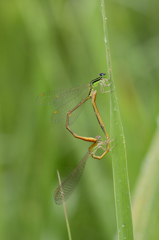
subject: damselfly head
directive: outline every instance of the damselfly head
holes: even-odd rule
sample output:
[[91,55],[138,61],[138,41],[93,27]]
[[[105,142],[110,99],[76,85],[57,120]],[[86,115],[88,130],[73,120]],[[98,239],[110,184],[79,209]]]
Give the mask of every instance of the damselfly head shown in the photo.
[[95,138],[98,140],[101,139],[101,136],[97,135]]
[[100,73],[99,76],[101,77],[105,77],[106,75],[106,73]]

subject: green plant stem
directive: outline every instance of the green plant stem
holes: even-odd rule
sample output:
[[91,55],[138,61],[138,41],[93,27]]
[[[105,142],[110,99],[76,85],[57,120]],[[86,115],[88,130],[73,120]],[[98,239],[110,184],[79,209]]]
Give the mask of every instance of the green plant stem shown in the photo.
[[145,240],[151,239],[158,240],[159,232],[158,224],[159,214],[158,208],[159,196],[159,179],[158,175],[159,171],[159,149],[158,145],[159,141],[159,117],[158,120],[158,125],[147,154],[143,162],[140,174],[139,173],[139,178],[137,182],[133,200],[133,208],[134,230],[136,239]]
[[[68,234],[68,236],[69,240],[72,240],[70,226],[69,227],[69,222],[67,214],[66,206],[64,198],[64,196],[62,196],[63,198],[63,204],[65,217],[66,223]],[[58,170],[57,169],[58,180],[59,178],[59,183],[61,190],[62,194],[63,193],[63,189],[62,188],[60,175]]]
[[109,46],[106,20],[107,20],[105,12],[104,0],[101,0],[101,3],[103,22],[104,38],[106,50],[106,56],[108,73],[110,77],[111,87],[110,86],[111,91],[110,96],[110,137],[114,139],[115,148],[113,148],[112,155],[113,178],[114,180],[114,192],[116,208],[117,229],[118,235],[118,239],[121,240],[125,239],[130,240],[134,240],[133,233],[133,229],[130,198],[129,182],[128,178],[127,161],[124,133],[119,110],[118,102],[112,75],[111,59],[110,56]]

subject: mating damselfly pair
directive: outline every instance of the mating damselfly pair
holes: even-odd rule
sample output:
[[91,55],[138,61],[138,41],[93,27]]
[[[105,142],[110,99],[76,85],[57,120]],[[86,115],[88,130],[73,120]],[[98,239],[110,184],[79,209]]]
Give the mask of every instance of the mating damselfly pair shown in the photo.
[[[73,171],[62,183],[55,191],[54,197],[56,204],[60,204],[68,199],[75,189],[79,181],[85,167],[87,159],[91,156],[96,159],[100,159],[107,154],[110,150],[109,142],[110,143],[108,134],[105,128],[104,124],[100,115],[96,104],[96,100],[97,90],[94,89],[99,85],[102,93],[111,92],[109,91],[105,91],[104,87],[109,87],[111,83],[107,83],[110,81],[106,77],[106,73],[100,73],[98,78],[94,79],[88,84],[79,87],[75,87],[71,89],[56,91],[47,92],[38,96],[37,101],[38,104],[47,105],[51,105],[55,108],[51,118],[52,122],[58,122],[65,118],[66,118],[66,127],[71,134],[76,138],[93,143],[89,148],[86,154],[75,169]],[[81,106],[89,99],[91,99],[92,105],[96,116],[101,128],[105,135],[106,139],[103,141],[100,136],[95,137],[88,137],[80,136],[75,133],[71,130],[70,125],[77,119],[79,112]],[[99,156],[95,154],[99,148],[103,148],[103,153]]]

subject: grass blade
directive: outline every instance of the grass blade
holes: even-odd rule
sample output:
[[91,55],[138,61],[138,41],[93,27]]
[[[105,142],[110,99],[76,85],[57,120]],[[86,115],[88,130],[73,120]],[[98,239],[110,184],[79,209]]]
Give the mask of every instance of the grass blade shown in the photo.
[[[63,196],[63,204],[65,216],[66,223],[68,234],[69,240],[72,240],[70,228],[67,214],[66,206],[65,201]],[[59,171],[57,171],[59,182],[60,188],[61,186],[61,192],[63,192],[61,183],[61,179],[60,176]]]
[[158,175],[159,171],[159,149],[158,145],[159,141],[159,120],[158,123],[158,127],[153,138],[151,145],[146,157],[143,165],[141,171],[139,178],[137,182],[137,186],[136,190],[134,194],[133,208],[134,230],[136,238],[136,240],[140,239],[141,240],[146,240],[150,239],[157,240],[159,235],[158,221],[159,217],[158,205],[159,199],[159,179]]
[[133,235],[132,215],[131,213],[130,192],[129,185],[127,165],[127,159],[126,152],[125,139],[119,109],[118,102],[112,75],[112,71],[110,54],[108,38],[106,20],[105,8],[104,4],[104,0],[101,0],[101,3],[103,22],[104,38],[106,50],[106,56],[108,73],[110,77],[110,81],[112,82],[110,89],[112,90],[110,96],[110,137],[116,139],[114,140],[116,147],[113,149],[112,154],[113,178],[114,178],[114,191],[116,207],[117,228],[118,234],[118,239],[121,240],[125,239],[134,240]]

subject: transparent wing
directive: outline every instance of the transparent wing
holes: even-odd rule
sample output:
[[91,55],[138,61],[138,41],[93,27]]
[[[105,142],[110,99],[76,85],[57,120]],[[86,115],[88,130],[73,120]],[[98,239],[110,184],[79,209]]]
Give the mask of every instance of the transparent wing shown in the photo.
[[[65,201],[68,199],[75,190],[83,173],[85,166],[85,165],[90,154],[88,151],[85,156],[83,158],[78,165],[68,177],[62,182],[61,187],[59,186],[55,191],[54,197],[55,203],[59,205],[63,203],[63,197]],[[62,188],[62,193],[61,191]]]
[[[63,121],[61,120],[65,120],[66,122],[67,112],[76,106],[77,104],[76,102],[72,101],[72,103],[71,101],[69,105],[68,103],[66,107],[65,105],[60,108],[56,110],[52,113],[51,120],[53,123],[57,123]],[[81,106],[78,108],[72,113],[70,118],[69,119],[69,126],[71,126],[77,119],[80,114],[81,110],[82,110],[82,106]]]
[[[51,118],[53,122],[58,122],[64,119],[66,120],[66,116],[67,112],[73,108],[80,102],[88,96],[89,92],[89,84],[86,85],[66,90],[56,91],[47,92],[38,96],[36,102],[37,100],[37,104],[44,105],[52,105],[53,107],[53,111],[52,118]],[[76,120],[79,115],[81,108],[78,108],[74,113],[70,121],[70,125]]]
[[56,108],[60,108],[61,106],[65,105],[73,99],[75,99],[79,97],[83,91],[88,92],[89,90],[89,84],[69,89],[61,90],[58,91],[58,90],[48,92],[40,94],[37,98],[36,100],[37,104],[42,105],[52,105]]

